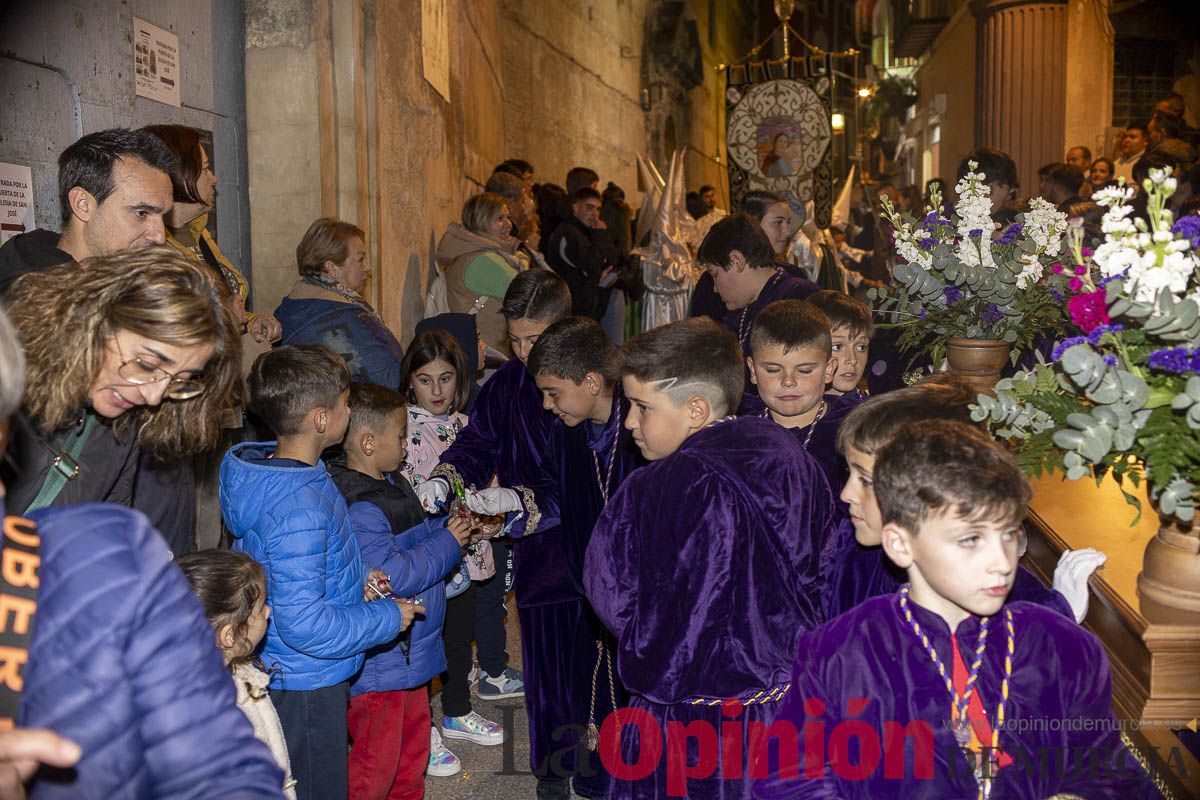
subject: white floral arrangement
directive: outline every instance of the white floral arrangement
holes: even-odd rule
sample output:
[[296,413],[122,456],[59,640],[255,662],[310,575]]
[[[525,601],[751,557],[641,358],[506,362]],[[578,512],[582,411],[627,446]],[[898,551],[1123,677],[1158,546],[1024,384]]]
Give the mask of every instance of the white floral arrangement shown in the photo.
[[884,214],[894,228],[898,262],[893,271],[894,286],[887,290],[872,290],[871,295],[888,324],[901,328],[899,344],[905,351],[924,350],[938,363],[950,338],[997,339],[1013,344],[1013,362],[1041,336],[1058,332],[1065,320],[1062,305],[1066,278],[1047,269],[1063,251],[1063,238],[1067,228],[1067,217],[1041,198],[1032,199],[1029,209],[999,235],[991,218],[991,201],[984,174],[977,171],[978,163],[971,161],[967,172],[955,187],[960,199],[951,220],[944,215],[941,196],[935,192],[922,220],[900,213],[884,198]]

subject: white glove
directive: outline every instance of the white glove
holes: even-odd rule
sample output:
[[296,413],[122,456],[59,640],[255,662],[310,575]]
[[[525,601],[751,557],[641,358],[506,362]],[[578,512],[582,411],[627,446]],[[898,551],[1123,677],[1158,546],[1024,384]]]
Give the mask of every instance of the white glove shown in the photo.
[[1077,623],[1081,623],[1086,616],[1089,600],[1088,579],[1095,570],[1106,562],[1107,556],[1091,547],[1075,551],[1067,550],[1062,555],[1056,567],[1052,583],[1053,589],[1065,597],[1073,612]]
[[466,493],[465,502],[468,509],[476,514],[487,516],[522,511],[524,507],[519,494],[514,490],[503,488],[489,488],[479,491],[470,491]]
[[425,511],[430,514],[437,513],[444,504],[449,492],[449,484],[442,478],[432,478],[416,486],[416,493]]

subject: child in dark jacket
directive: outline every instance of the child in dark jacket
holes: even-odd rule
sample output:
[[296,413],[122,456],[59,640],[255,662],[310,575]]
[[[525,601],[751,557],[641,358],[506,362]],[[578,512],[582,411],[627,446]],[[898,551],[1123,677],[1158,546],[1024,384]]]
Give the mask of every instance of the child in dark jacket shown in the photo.
[[430,708],[425,684],[446,668],[441,635],[446,603],[443,579],[458,566],[471,533],[468,520],[460,518],[428,520],[409,482],[395,474],[404,461],[406,446],[406,401],[402,394],[373,384],[354,383],[350,395],[351,421],[343,444],[344,460],[331,462],[331,475],[349,506],[351,524],[364,567],[385,572],[394,594],[414,597],[427,610],[402,638],[369,651],[362,671],[352,682],[348,724],[352,745],[349,757],[349,795],[351,799],[420,798],[424,790],[424,775],[429,755]]
[[262,564],[267,580],[267,603],[272,609],[261,659],[272,671],[269,689],[284,731],[300,800],[333,800],[347,796],[346,752],[349,681],[361,669],[366,649],[395,640],[423,607],[404,600],[365,602],[367,576],[351,526],[347,506],[320,459],[321,451],[342,441],[348,422],[349,372],[340,357],[318,345],[291,345],[266,352],[255,361],[249,379],[251,407],[278,435],[279,442],[250,442],[231,448],[222,462],[220,495],[223,516],[234,538],[234,547]]

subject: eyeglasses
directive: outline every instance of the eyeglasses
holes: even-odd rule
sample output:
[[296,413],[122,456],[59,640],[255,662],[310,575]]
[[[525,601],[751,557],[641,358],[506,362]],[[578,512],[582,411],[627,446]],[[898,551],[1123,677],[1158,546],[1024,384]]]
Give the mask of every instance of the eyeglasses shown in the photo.
[[172,400],[186,400],[195,398],[205,391],[205,385],[199,380],[178,378],[177,374],[169,372],[161,367],[149,364],[137,357],[126,360],[118,342],[114,337],[114,342],[123,361],[117,369],[117,373],[122,379],[133,385],[144,385],[168,381],[165,396]]

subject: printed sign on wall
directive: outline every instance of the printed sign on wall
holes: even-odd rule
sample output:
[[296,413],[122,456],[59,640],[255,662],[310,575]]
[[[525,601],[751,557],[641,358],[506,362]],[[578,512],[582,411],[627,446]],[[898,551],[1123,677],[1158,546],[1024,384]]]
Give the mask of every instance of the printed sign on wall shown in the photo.
[[141,96],[178,107],[181,106],[180,87],[179,41],[177,35],[134,17],[133,22],[134,67],[136,95]]
[[32,172],[29,166],[0,163],[0,244],[21,233],[31,230],[35,227]]

